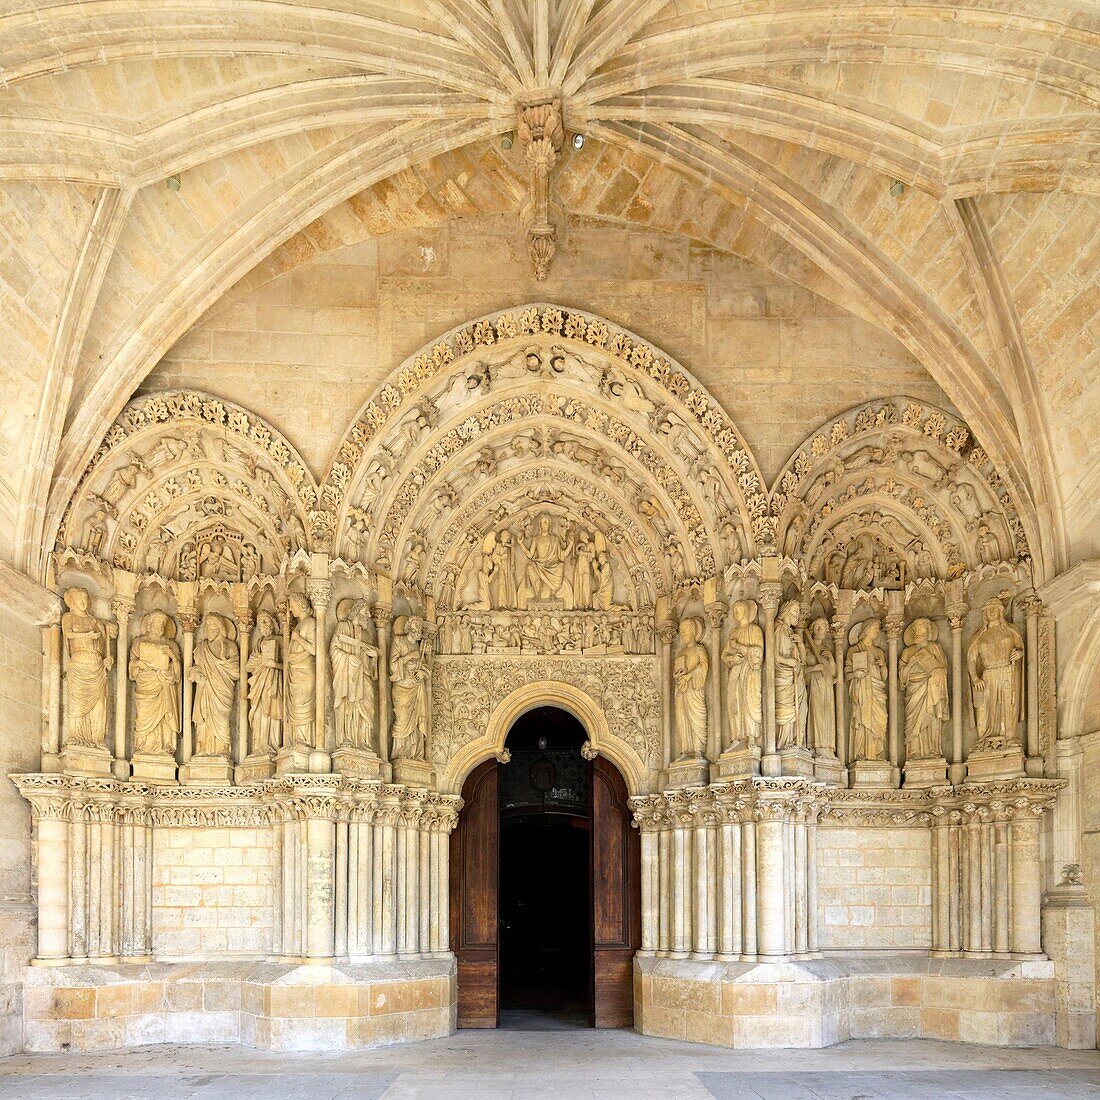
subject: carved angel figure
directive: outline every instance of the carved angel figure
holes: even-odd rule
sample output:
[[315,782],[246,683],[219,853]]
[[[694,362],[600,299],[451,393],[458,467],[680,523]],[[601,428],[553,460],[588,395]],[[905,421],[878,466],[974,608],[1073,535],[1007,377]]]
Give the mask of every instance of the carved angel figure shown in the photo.
[[1023,640],[1018,630],[1006,621],[1004,607],[1000,600],[992,597],[983,608],[984,625],[973,637],[968,648],[967,659],[977,734],[976,748],[1000,748],[1018,743],[1018,724],[1022,717],[1022,674],[1024,651]]
[[181,668],[179,649],[174,640],[175,622],[163,611],[151,611],[142,618],[142,634],[131,644],[128,669],[129,676],[135,685],[135,708],[133,745],[135,754],[174,755],[180,730],[180,690]]
[[836,661],[831,644],[829,622],[824,618],[817,618],[811,623],[806,644],[806,669],[808,700],[808,734],[810,743],[816,755],[831,758],[836,756],[835,684],[836,676]]
[[329,648],[332,671],[332,685],[337,745],[361,750],[374,751],[376,716],[376,683],[378,649],[367,639],[371,624],[368,604],[365,600],[343,599],[336,608],[337,623]]
[[203,640],[196,646],[189,677],[196,684],[192,708],[195,736],[195,756],[229,758],[231,751],[230,723],[236,683],[239,677],[239,649],[233,638],[235,627],[231,621],[219,614],[209,613],[203,619]]
[[804,672],[805,648],[798,626],[801,616],[798,600],[786,600],[777,615],[774,628],[775,664],[775,714],[778,748],[805,747],[807,726],[807,696]]
[[300,593],[292,593],[289,599],[289,611],[297,622],[291,634],[286,659],[287,691],[287,732],[290,745],[314,747],[316,716],[316,621],[312,614],[308,599]]
[[61,617],[62,635],[65,643],[66,711],[66,743],[99,748],[105,746],[107,731],[108,672],[113,663],[110,651],[110,629],[108,624],[89,613],[90,597],[84,589],[72,586],[62,596],[68,609]]
[[257,615],[256,634],[247,665],[249,677],[249,721],[252,754],[268,754],[279,746],[283,706],[283,671],[280,659],[279,625],[271,613],[261,610]]
[[414,617],[398,616],[393,623],[394,634],[390,658],[391,693],[393,706],[392,759],[422,760],[426,758],[430,683],[429,650],[430,641],[425,635],[421,621]]
[[739,745],[759,745],[762,726],[762,670],[764,658],[764,634],[757,622],[758,607],[755,600],[737,600],[732,607],[733,625],[722,655],[723,664],[727,667],[727,698],[728,736],[722,750]]
[[706,685],[709,668],[709,657],[706,647],[701,643],[702,625],[696,618],[686,618],[679,625],[681,648],[673,663],[674,705],[673,711],[675,740],[680,759],[705,758],[708,739]]
[[872,618],[854,627],[851,633],[853,643],[846,656],[845,673],[851,706],[850,727],[852,760],[880,761],[885,759],[888,717],[886,680],[887,674],[885,654],[878,642],[881,632],[881,625],[878,619]]
[[946,658],[937,640],[938,631],[935,623],[926,618],[919,618],[908,626],[903,636],[905,644],[898,669],[899,681],[905,695],[905,738],[907,759],[914,760],[937,758],[942,755],[943,724],[949,719],[949,702]]

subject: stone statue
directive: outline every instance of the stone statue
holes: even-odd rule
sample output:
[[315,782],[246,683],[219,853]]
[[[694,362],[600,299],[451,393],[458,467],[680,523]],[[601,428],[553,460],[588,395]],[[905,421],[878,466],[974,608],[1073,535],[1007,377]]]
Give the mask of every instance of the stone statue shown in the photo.
[[312,614],[308,599],[300,593],[292,593],[289,599],[289,612],[297,622],[291,634],[286,659],[287,693],[287,736],[289,745],[314,747],[316,717],[316,621]]
[[336,611],[337,622],[329,648],[332,671],[332,686],[337,746],[374,752],[376,717],[376,686],[378,649],[368,641],[371,620],[368,603],[364,600],[344,599],[338,603]]
[[231,739],[230,722],[234,697],[234,686],[239,678],[239,649],[233,638],[235,627],[230,620],[219,614],[209,613],[202,620],[203,640],[195,647],[189,679],[196,685],[191,713],[195,730],[194,755],[200,757],[229,757],[231,753]]
[[612,566],[609,552],[604,550],[597,553],[593,567],[595,579],[594,605],[596,609],[604,611],[611,610],[614,604],[614,582]]
[[516,606],[515,558],[512,531],[506,528],[498,532],[495,545],[492,550],[491,560],[492,568],[489,580],[490,606],[495,609],[510,609]]
[[845,669],[851,707],[850,726],[852,760],[880,761],[886,759],[886,747],[888,716],[887,707],[887,670],[885,654],[878,642],[881,632],[881,625],[878,619],[872,618],[853,627],[850,637],[852,644],[846,656]]
[[701,643],[702,625],[698,619],[686,618],[680,624],[681,648],[673,664],[674,710],[674,731],[679,759],[692,759],[705,758],[708,738],[707,719],[706,686],[709,664],[709,656],[705,646]]
[[805,647],[799,628],[801,609],[797,600],[789,599],[779,608],[774,627],[776,744],[778,749],[806,747],[807,730],[807,695],[804,671]]
[[198,565],[201,576],[211,578],[236,579],[238,575],[238,568],[235,555],[223,536],[217,535],[203,545],[199,553]]
[[976,747],[997,749],[1019,743],[1017,725],[1022,717],[1022,675],[1024,651],[1023,640],[1018,630],[1006,620],[1003,603],[992,597],[983,608],[983,626],[973,637],[968,648],[967,661],[977,734]]
[[808,736],[815,755],[830,758],[836,758],[836,723],[835,700],[836,662],[832,647],[830,626],[826,618],[817,618],[811,623],[806,645],[806,668],[808,703]]
[[181,669],[179,649],[174,640],[175,623],[164,611],[151,611],[142,618],[142,634],[131,644],[128,671],[135,685],[135,708],[133,746],[134,754],[175,755],[181,720],[180,697]]
[[762,727],[762,670],[764,658],[764,634],[757,622],[758,608],[755,600],[737,600],[731,610],[733,624],[722,655],[723,664],[727,667],[727,695],[728,739],[722,750],[741,745],[754,746],[760,743]]
[[918,618],[906,628],[903,637],[905,645],[899,664],[899,683],[905,695],[905,733],[906,759],[911,760],[938,758],[942,755],[943,728],[950,715],[946,657],[937,640],[938,630],[935,623],[926,618]]
[[426,760],[429,693],[430,687],[429,649],[430,641],[425,635],[422,622],[416,617],[398,616],[393,623],[394,634],[390,658],[390,672],[393,714],[392,741],[391,755],[393,759]]
[[875,540],[869,533],[863,532],[855,537],[849,545],[841,576],[841,587],[845,589],[860,589],[873,586],[876,580],[877,553]]
[[113,665],[109,640],[111,631],[107,623],[89,614],[90,600],[87,590],[73,586],[64,592],[63,597],[67,610],[61,617],[61,628],[65,644],[66,708],[66,744],[100,748],[106,747],[107,727],[108,671]]
[[593,608],[593,579],[596,550],[587,532],[581,531],[577,538],[574,554],[573,585],[573,604],[576,609],[585,610]]
[[565,564],[572,552],[573,545],[571,536],[561,536],[553,531],[551,517],[547,512],[538,516],[536,533],[529,536],[527,528],[522,546],[527,560],[524,575],[524,581],[520,594],[520,606],[525,608],[530,601],[562,600],[566,608],[571,608],[573,603],[571,585],[565,578]]
[[278,622],[270,612],[261,610],[257,615],[257,629],[247,667],[249,675],[249,723],[252,742],[250,750],[253,754],[268,754],[279,747],[283,710],[283,671],[280,659],[280,643]]

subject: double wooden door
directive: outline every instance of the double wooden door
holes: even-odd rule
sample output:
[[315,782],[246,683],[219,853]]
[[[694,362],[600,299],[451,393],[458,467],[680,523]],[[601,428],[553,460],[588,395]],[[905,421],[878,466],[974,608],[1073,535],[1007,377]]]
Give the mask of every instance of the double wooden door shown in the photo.
[[[592,1024],[597,1028],[628,1027],[633,1025],[633,957],[640,944],[640,865],[638,831],[632,828],[625,784],[616,767],[599,757],[592,764],[590,887]],[[451,939],[458,966],[458,1026],[465,1028],[495,1028],[499,1021],[499,915],[500,815],[498,797],[498,764],[489,760],[473,771],[462,788],[464,806],[451,839]]]

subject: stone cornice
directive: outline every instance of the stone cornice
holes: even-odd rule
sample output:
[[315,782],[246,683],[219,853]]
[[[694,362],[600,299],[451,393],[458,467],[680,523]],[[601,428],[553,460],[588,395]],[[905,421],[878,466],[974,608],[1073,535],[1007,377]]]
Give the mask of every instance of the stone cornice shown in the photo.
[[26,622],[36,625],[42,625],[57,620],[61,607],[61,602],[58,596],[25,574],[0,560],[0,589],[3,593],[0,603]]

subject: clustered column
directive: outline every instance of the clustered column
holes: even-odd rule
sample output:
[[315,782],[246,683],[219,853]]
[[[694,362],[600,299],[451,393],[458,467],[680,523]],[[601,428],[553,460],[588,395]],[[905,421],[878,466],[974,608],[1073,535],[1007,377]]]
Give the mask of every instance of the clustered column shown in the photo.
[[668,958],[730,961],[808,957],[818,952],[816,921],[816,797],[812,785],[801,779],[749,780],[636,797],[631,802],[641,833],[642,955]]

